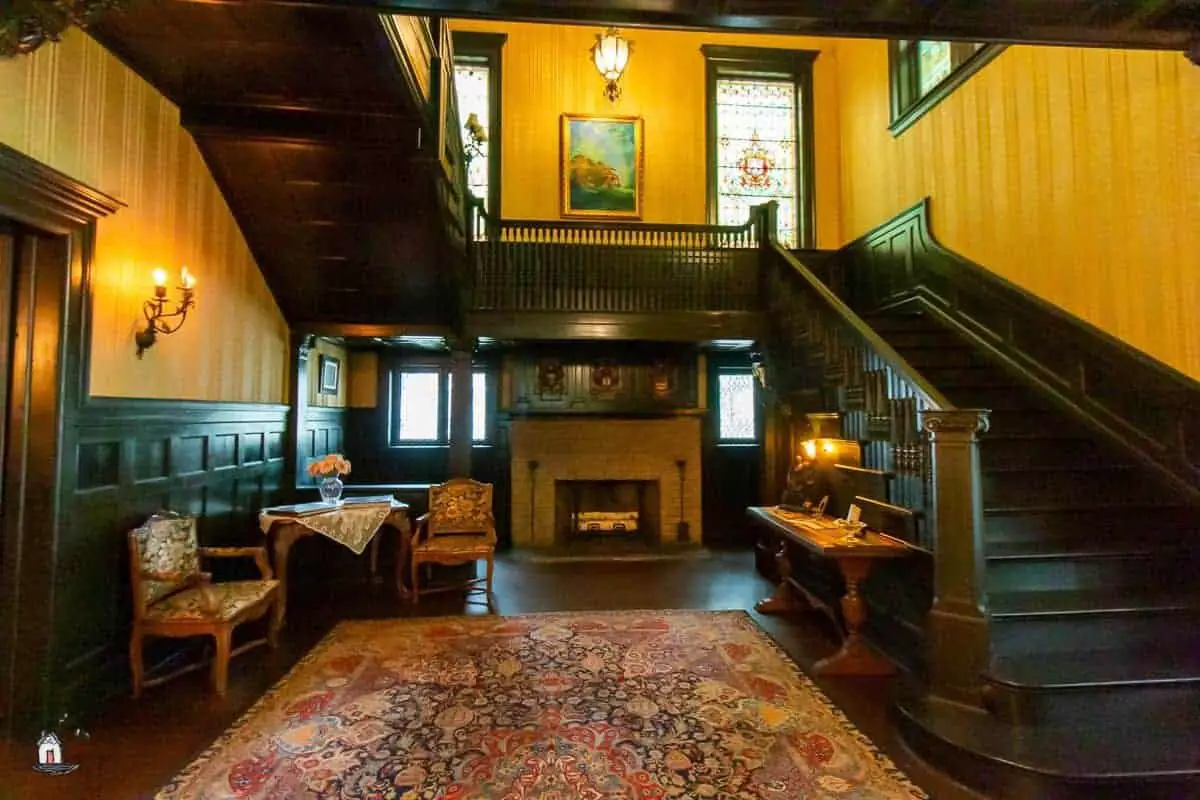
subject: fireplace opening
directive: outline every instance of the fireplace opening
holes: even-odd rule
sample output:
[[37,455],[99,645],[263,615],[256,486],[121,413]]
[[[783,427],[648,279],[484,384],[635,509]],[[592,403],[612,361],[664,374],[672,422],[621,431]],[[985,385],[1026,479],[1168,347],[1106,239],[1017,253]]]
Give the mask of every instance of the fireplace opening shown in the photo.
[[557,480],[555,497],[556,537],[561,546],[583,541],[612,540],[636,541],[651,545],[659,543],[659,488],[657,480]]

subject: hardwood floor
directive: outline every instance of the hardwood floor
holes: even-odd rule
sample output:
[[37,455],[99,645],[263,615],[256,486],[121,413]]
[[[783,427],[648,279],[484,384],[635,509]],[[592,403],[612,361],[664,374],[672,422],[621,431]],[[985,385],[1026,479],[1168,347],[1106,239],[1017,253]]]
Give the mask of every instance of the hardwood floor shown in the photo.
[[[116,697],[99,717],[86,723],[91,740],[65,736],[63,760],[81,765],[73,774],[55,777],[38,774],[30,768],[36,759],[35,742],[4,742],[0,748],[0,799],[83,798],[99,800],[148,797],[204,749],[341,619],[424,616],[488,612],[481,602],[464,605],[461,593],[424,596],[417,607],[396,600],[387,582],[294,585],[281,647],[275,651],[259,649],[235,659],[230,668],[229,692],[219,700],[207,690],[207,672],[196,672],[148,691],[140,701]],[[701,560],[638,562],[531,563],[508,555],[497,559],[495,612],[506,615],[547,611],[643,608],[751,609],[755,601],[769,593],[772,587],[755,572],[749,551],[723,551]],[[892,679],[817,679],[818,684],[872,740],[936,800],[975,800],[979,797],[914,758],[897,738],[887,712]],[[827,621],[815,614],[782,619],[750,614],[806,671],[836,645]]]

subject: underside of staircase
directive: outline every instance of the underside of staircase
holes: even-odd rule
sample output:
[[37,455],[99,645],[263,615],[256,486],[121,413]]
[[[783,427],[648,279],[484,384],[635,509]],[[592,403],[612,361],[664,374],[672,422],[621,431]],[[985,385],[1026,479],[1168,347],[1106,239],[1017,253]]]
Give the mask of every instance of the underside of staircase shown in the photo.
[[989,430],[979,437],[984,513],[985,584],[991,648],[984,684],[984,712],[915,696],[898,705],[903,729],[915,748],[968,783],[1005,797],[1200,797],[1200,571],[1200,510],[1155,472],[1056,405],[1050,396],[989,360],[988,354],[932,315],[906,310],[869,316],[871,326],[957,407],[991,409]]

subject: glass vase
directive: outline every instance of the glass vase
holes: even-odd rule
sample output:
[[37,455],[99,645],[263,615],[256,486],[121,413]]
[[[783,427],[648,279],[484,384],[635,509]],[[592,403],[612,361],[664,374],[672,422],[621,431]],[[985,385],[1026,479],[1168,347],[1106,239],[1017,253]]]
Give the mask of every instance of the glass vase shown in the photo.
[[342,501],[341,497],[344,485],[338,476],[322,478],[319,488],[320,495],[322,502],[332,505],[340,505]]

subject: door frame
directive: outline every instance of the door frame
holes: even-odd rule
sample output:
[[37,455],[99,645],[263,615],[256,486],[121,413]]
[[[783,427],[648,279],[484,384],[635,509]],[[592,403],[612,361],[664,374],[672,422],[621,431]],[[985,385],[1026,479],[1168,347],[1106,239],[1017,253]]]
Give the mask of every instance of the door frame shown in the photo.
[[65,521],[60,494],[64,472],[75,468],[64,456],[74,452],[74,417],[88,393],[90,341],[90,288],[98,219],[118,211],[125,204],[0,143],[0,216],[18,223],[21,239],[15,244],[13,313],[10,327],[13,343],[7,415],[8,446],[4,458],[4,505],[0,512],[0,571],[0,655],[0,730],[6,736],[38,729],[53,721],[52,662],[56,628],[71,621],[55,619],[58,532]]

